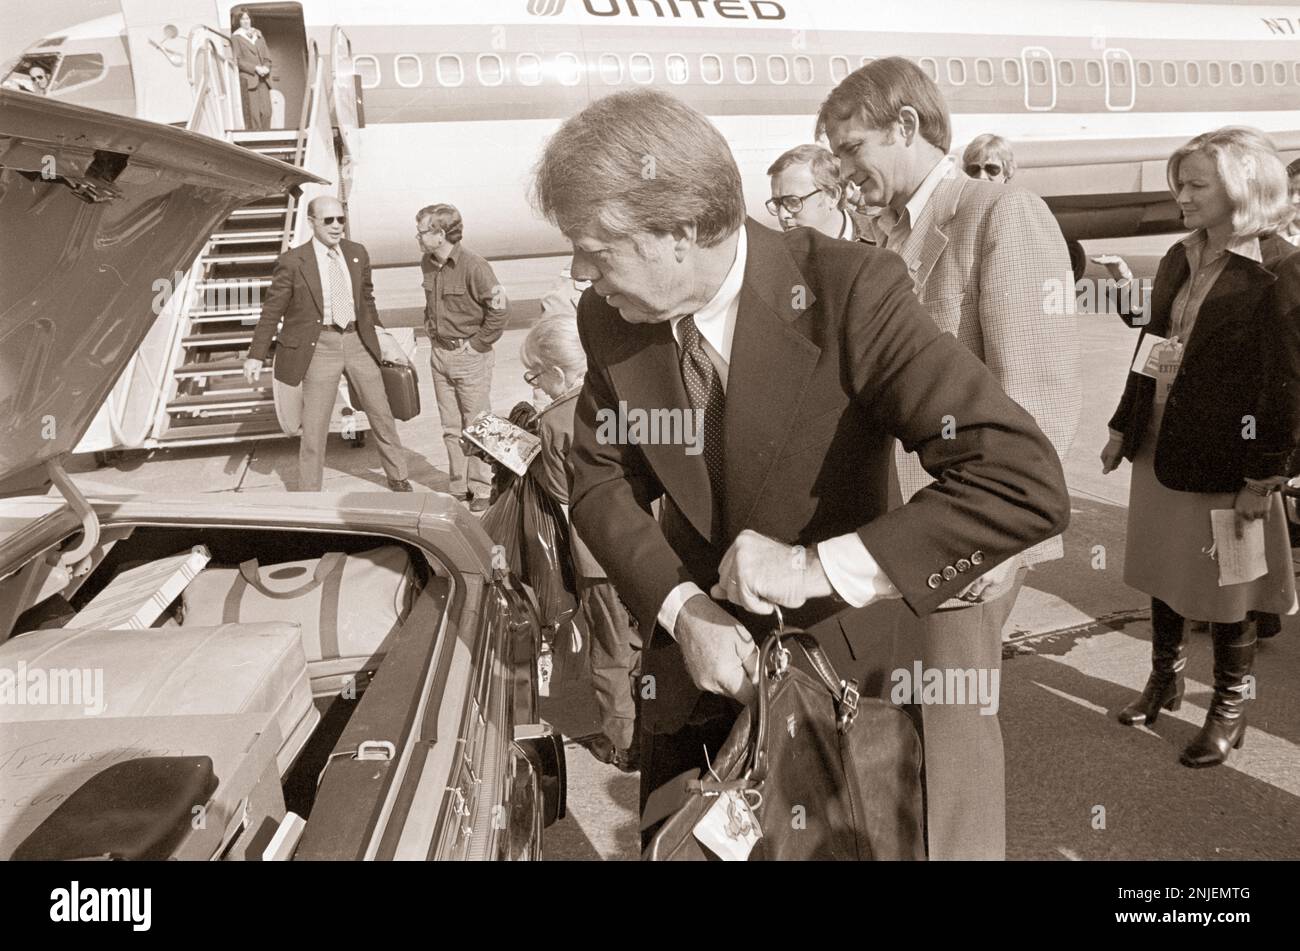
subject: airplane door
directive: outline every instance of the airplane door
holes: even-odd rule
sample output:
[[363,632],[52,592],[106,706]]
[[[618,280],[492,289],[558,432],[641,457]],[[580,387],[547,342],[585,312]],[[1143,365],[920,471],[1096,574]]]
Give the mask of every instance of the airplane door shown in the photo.
[[338,131],[342,145],[340,168],[342,183],[342,199],[346,202],[352,186],[352,173],[359,156],[360,137],[358,133],[364,122],[361,84],[352,57],[350,40],[340,27],[334,26],[331,31],[330,54],[330,104],[334,126]]
[[1135,103],[1136,87],[1133,58],[1128,51],[1116,48],[1107,48],[1103,55],[1106,101],[1107,109],[1113,111],[1126,111],[1132,109]]
[[1056,103],[1056,81],[1054,59],[1050,51],[1043,47],[1027,47],[1022,50],[1022,62],[1026,109],[1032,111],[1048,111],[1054,108]]
[[188,38],[196,27],[213,25],[218,22],[215,0],[121,0],[136,99],[136,116],[166,124],[189,122],[194,106],[193,91],[187,74]]

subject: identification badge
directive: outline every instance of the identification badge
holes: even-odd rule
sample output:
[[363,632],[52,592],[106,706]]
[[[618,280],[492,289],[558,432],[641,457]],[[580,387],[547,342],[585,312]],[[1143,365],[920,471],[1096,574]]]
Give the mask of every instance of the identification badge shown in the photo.
[[1183,345],[1177,336],[1168,339],[1152,335],[1147,335],[1140,346],[1130,369],[1134,372],[1151,378],[1156,381],[1155,401],[1159,404],[1165,403],[1178,372],[1183,354]]
[[742,793],[736,790],[722,792],[692,831],[699,842],[725,861],[745,861],[762,834],[757,817]]

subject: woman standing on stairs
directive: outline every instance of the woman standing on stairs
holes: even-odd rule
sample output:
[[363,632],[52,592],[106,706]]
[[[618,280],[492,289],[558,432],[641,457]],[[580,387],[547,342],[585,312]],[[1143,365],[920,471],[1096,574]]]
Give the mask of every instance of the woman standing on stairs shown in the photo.
[[252,27],[251,18],[247,10],[239,14],[239,28],[234,32],[233,43],[239,72],[243,80],[241,91],[246,130],[262,131],[270,128],[271,113],[270,82],[272,63],[265,39],[261,32]]
[[[1210,622],[1214,657],[1214,692],[1204,726],[1182,753],[1181,762],[1188,767],[1218,766],[1245,737],[1244,701],[1254,694],[1251,677],[1257,637],[1247,612],[1294,613],[1296,594],[1287,524],[1279,489],[1300,436],[1300,253],[1277,234],[1290,219],[1285,167],[1264,135],[1246,127],[1227,127],[1194,138],[1171,156],[1166,175],[1191,234],[1173,246],[1160,263],[1153,290],[1150,319],[1139,340],[1139,354],[1154,339],[1155,356],[1133,364],[1102,455],[1103,472],[1113,471],[1124,457],[1133,461],[1127,532],[1125,583],[1152,596],[1152,671],[1142,695],[1118,714],[1123,724],[1152,723],[1162,708],[1176,710],[1183,696],[1185,618]],[[1221,586],[1210,511],[1231,510],[1236,537],[1262,526],[1267,572],[1252,581]]]

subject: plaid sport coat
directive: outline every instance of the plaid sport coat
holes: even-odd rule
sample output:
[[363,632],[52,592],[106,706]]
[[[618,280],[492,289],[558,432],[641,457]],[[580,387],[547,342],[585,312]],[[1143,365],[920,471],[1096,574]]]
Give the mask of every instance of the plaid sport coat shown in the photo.
[[[1074,294],[1074,281],[1062,232],[1042,198],[1021,188],[969,178],[958,169],[939,183],[900,246],[885,245],[905,259],[919,299],[939,329],[952,334],[987,365],[1009,396],[1029,412],[1064,461],[1077,429],[1081,408],[1079,348],[1072,308],[1062,306],[1062,294]],[[914,455],[897,446],[896,459],[900,488],[904,502],[931,481]],[[1026,551],[1021,558],[1026,565],[1063,557],[1063,541],[1058,535]],[[951,410],[957,427],[962,426],[960,405]]]

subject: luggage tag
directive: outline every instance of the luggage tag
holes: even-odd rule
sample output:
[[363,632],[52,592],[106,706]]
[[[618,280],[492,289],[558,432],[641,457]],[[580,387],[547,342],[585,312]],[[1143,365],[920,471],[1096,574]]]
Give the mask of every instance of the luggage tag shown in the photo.
[[694,837],[703,845],[725,861],[745,861],[762,835],[758,820],[748,802],[739,790],[727,790],[718,795],[713,804],[693,830]]
[[1131,371],[1151,378],[1156,381],[1155,403],[1163,404],[1167,401],[1169,393],[1179,369],[1183,353],[1183,344],[1176,335],[1168,339],[1148,334],[1143,340],[1131,366]]

